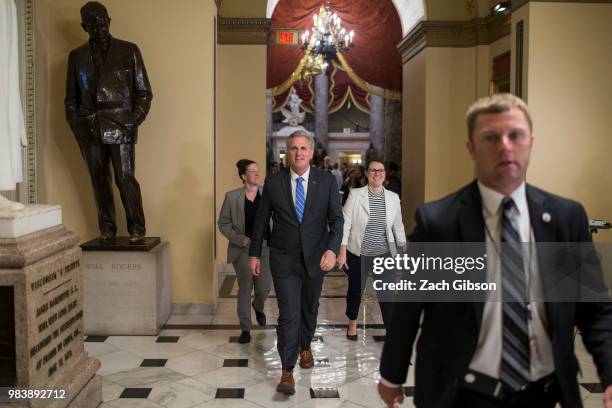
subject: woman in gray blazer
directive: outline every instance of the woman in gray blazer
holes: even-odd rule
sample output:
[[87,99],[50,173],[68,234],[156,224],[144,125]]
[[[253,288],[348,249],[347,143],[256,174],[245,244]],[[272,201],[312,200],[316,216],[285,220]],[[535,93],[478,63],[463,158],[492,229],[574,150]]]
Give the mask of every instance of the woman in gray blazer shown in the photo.
[[[250,343],[251,315],[251,305],[255,311],[257,322],[262,326],[266,326],[266,317],[263,311],[265,301],[268,296],[272,281],[269,266],[268,249],[265,245],[261,261],[261,274],[257,277],[253,276],[248,266],[248,252],[251,240],[252,231],[261,194],[259,167],[256,162],[246,159],[241,159],[236,164],[239,176],[245,186],[226,193],[218,221],[218,226],[222,234],[228,239],[227,262],[233,264],[236,273],[238,285],[237,313],[240,321],[241,332],[239,343]],[[253,302],[251,302],[251,293],[253,289],[255,294]]]

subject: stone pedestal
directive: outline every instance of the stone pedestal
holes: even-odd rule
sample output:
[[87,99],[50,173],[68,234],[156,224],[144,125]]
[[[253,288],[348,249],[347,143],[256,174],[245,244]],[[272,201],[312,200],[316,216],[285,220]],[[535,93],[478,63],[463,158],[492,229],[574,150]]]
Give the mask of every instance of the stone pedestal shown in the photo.
[[81,250],[78,246],[78,236],[61,226],[61,212],[59,207],[47,206],[31,206],[19,212],[0,212],[0,287],[3,295],[0,304],[3,316],[1,321],[3,337],[0,352],[3,363],[0,386],[39,389],[65,390],[66,399],[23,401],[10,407],[96,407],[102,400],[102,379],[96,374],[101,362],[85,353],[83,339],[83,297],[81,267]]
[[84,329],[86,335],[157,335],[171,314],[171,298],[170,245],[165,241],[146,251],[120,250],[96,250],[84,245],[83,260],[85,304]]

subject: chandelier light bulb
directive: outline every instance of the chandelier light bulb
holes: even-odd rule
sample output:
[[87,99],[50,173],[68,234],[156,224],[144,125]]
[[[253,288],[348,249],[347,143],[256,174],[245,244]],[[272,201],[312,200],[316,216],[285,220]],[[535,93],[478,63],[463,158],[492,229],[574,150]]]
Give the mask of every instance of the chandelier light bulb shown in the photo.
[[342,26],[342,20],[337,13],[331,11],[330,1],[326,0],[317,13],[313,14],[313,25],[311,29],[312,33],[307,30],[302,33],[302,48],[305,52],[307,57],[305,66],[303,72],[303,78],[307,77],[325,72],[338,52],[349,52],[353,45],[354,30],[349,32]]

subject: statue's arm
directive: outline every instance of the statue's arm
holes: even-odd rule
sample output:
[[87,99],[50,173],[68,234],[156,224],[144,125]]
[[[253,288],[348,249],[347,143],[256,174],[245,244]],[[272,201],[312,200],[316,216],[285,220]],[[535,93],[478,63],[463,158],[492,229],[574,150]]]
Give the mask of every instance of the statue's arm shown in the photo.
[[153,95],[142,56],[138,47],[135,47],[134,52],[134,83],[135,87],[134,92],[133,123],[134,126],[139,126],[145,119],[150,107]]
[[69,54],[67,71],[66,88],[66,93],[64,102],[65,108],[65,113],[67,121],[71,123],[72,119],[75,115],[78,109],[78,100],[79,92],[77,80],[75,73],[76,62],[75,59],[76,59],[74,51]]

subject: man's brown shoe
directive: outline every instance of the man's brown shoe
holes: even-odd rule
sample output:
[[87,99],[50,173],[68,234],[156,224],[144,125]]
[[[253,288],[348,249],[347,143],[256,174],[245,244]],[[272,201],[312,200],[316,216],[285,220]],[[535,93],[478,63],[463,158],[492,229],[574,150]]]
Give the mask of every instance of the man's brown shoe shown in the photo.
[[295,393],[295,383],[292,371],[287,371],[283,370],[281,380],[277,387],[277,392],[285,394],[290,395]]
[[314,367],[314,361],[313,356],[310,350],[304,350],[300,352],[300,359],[299,364],[301,368],[305,369],[309,369]]

